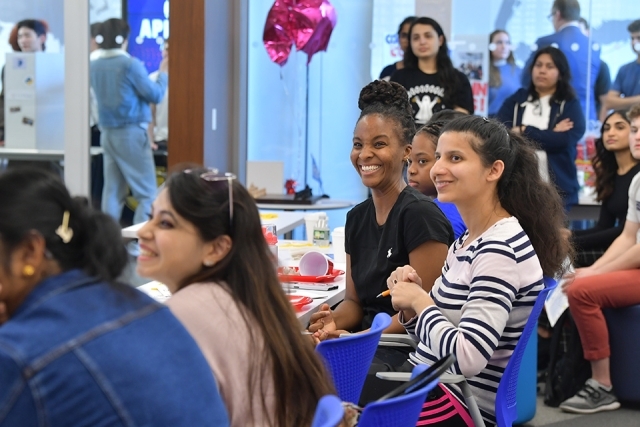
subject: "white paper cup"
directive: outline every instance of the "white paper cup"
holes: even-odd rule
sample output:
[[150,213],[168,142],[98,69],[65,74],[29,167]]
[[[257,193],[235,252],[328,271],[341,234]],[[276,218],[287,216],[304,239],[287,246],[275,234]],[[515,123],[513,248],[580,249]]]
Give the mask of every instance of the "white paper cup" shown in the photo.
[[318,222],[319,218],[326,217],[326,212],[316,212],[312,213],[308,213],[304,216],[306,231],[306,241],[313,242],[313,234],[314,228]]
[[332,240],[334,259],[335,263],[346,263],[345,240],[345,227],[336,227],[332,233]]
[[333,261],[323,253],[311,251],[304,254],[299,261],[299,271],[302,276],[322,276],[327,275],[333,272]]

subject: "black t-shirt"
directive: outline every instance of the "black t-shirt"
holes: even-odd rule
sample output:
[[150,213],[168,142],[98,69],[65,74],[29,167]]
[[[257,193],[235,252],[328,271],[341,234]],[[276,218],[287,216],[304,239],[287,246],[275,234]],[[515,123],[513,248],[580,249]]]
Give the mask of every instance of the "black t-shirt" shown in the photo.
[[406,186],[399,196],[388,216],[385,224],[381,226],[377,224],[374,204],[371,197],[353,208],[347,215],[345,235],[345,249],[351,260],[351,276],[364,313],[361,329],[369,328],[376,314],[382,311],[392,316],[396,313],[392,306],[390,297],[375,298],[378,294],[387,289],[386,281],[390,274],[398,267],[409,264],[409,253],[424,243],[431,240],[450,245],[453,241],[453,231],[451,225],[442,212],[432,200],[410,186]]
[[627,215],[629,195],[628,194],[630,185],[632,180],[636,174],[640,173],[640,164],[637,164],[624,175],[616,175],[614,179],[614,188],[612,193],[608,198],[604,200],[600,209],[599,219],[595,227],[590,229],[573,231],[573,242],[579,251],[606,250],[611,244],[622,232],[626,219]]
[[384,67],[379,76],[380,81],[381,80],[389,80],[389,79],[393,73],[397,70],[396,64],[394,63]]
[[453,109],[457,107],[463,108],[473,115],[474,111],[474,103],[472,90],[468,79],[462,72],[455,70],[456,78],[457,82],[453,93],[445,94],[444,89],[441,83],[440,72],[433,74],[427,74],[416,68],[405,68],[395,72],[391,77],[390,81],[399,83],[407,90],[412,107],[414,111],[414,119],[417,124],[425,124],[431,117],[436,112],[447,109]]

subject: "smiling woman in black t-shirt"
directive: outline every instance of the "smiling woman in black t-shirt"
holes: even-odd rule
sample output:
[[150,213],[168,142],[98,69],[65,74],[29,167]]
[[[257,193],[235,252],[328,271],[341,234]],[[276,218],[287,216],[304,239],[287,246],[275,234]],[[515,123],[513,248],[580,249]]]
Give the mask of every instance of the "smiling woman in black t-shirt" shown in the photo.
[[375,315],[383,311],[393,316],[393,321],[386,333],[405,333],[404,328],[397,322],[397,314],[392,308],[389,297],[376,298],[386,287],[386,279],[395,268],[407,263],[429,278],[422,282],[429,288],[440,274],[453,233],[450,223],[432,200],[406,184],[403,177],[403,168],[411,151],[410,141],[416,132],[406,92],[399,84],[378,80],[367,85],[360,94],[359,107],[362,111],[354,132],[351,160],[364,185],[371,189],[372,197],[353,208],[347,216],[345,242],[347,257],[345,300],[332,312],[326,303],[311,318],[309,329],[317,340],[337,337],[347,331],[361,331],[369,328]]
[[409,31],[409,47],[405,53],[404,62],[405,68],[397,71],[391,76],[391,81],[400,83],[407,91],[416,123],[421,125],[426,123],[434,113],[447,109],[451,109],[470,114],[474,114],[474,106],[472,90],[468,78],[461,72],[454,68],[449,55],[446,37],[438,23],[430,18],[422,17],[415,20]]

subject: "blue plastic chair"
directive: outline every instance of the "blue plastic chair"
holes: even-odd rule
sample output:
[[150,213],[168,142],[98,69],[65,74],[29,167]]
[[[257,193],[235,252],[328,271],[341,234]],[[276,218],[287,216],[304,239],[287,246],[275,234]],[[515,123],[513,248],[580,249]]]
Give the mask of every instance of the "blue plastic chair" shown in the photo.
[[[418,420],[424,403],[427,397],[428,392],[434,388],[438,383],[437,378],[432,381],[415,390],[403,395],[385,400],[372,402],[365,406],[358,423],[359,427],[415,427]],[[418,365],[414,367],[410,378],[412,378],[428,369],[428,365]]]
[[341,422],[344,416],[344,409],[342,405],[342,401],[335,395],[324,395],[318,403],[312,423],[311,427],[337,427]]
[[359,399],[367,374],[377,348],[383,330],[391,324],[391,317],[384,313],[380,313],[375,316],[370,331],[351,335],[321,342],[316,346],[316,350],[322,357],[335,385],[338,395],[342,401],[357,403]]
[[533,331],[537,331],[537,322],[549,292],[556,288],[557,284],[556,280],[546,277],[544,279],[545,288],[539,294],[519,340],[503,374],[502,378],[498,387],[496,399],[496,419],[498,427],[511,427],[517,416],[517,392],[518,378],[522,359],[526,348]]

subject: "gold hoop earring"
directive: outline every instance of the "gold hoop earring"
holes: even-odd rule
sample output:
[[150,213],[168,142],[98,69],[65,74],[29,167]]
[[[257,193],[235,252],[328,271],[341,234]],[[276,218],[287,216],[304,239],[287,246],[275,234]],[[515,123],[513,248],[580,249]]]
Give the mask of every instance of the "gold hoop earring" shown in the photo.
[[25,265],[23,268],[22,272],[23,276],[29,277],[34,275],[35,271],[35,269],[33,266],[29,265]]

